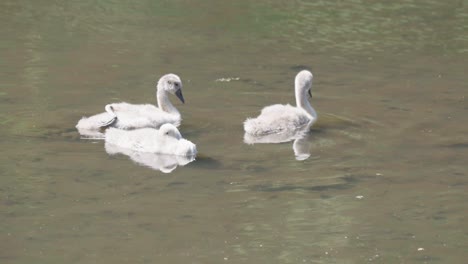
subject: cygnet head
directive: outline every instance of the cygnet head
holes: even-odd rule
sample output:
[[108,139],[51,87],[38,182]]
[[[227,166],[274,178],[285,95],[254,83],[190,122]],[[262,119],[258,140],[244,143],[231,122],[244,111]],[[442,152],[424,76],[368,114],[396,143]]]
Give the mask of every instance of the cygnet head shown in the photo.
[[162,125],[159,130],[160,134],[165,136],[172,137],[178,140],[182,138],[182,137],[178,129],[173,125],[169,123],[165,123],[167,124]]
[[312,97],[311,90],[313,76],[311,72],[307,70],[303,70],[297,74],[295,80],[295,85],[296,93],[299,92],[302,94],[308,93],[310,97]]
[[183,104],[185,102],[182,93],[182,82],[178,75],[172,74],[166,74],[159,79],[157,86],[158,91],[163,91],[176,95],[180,100]]

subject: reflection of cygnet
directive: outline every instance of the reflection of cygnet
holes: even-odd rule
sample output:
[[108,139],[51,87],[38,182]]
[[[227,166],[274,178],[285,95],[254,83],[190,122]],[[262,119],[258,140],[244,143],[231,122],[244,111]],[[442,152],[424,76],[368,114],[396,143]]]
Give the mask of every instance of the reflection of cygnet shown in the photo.
[[270,143],[279,143],[288,142],[294,140],[293,147],[294,153],[297,160],[305,160],[310,157],[310,143],[308,139],[309,135],[308,133],[310,128],[311,122],[303,127],[294,131],[286,130],[280,133],[276,133],[259,136],[252,135],[246,132],[244,135],[244,142],[247,144]]
[[255,118],[248,118],[244,123],[244,129],[246,133],[256,136],[260,136],[288,131],[292,132],[304,126],[313,124],[317,118],[317,114],[308,101],[308,97],[311,96],[311,89],[313,76],[311,72],[304,70],[297,74],[295,81],[295,88],[296,106],[276,104],[263,108],[259,116]]
[[197,152],[195,144],[183,138],[177,128],[171,124],[163,124],[159,130],[149,128],[145,128],[134,130],[122,130],[114,128],[110,128],[106,131],[105,136],[106,142],[125,148],[141,152],[146,152],[185,156],[191,156],[196,155]]
[[310,147],[311,145],[309,141],[307,135],[306,137],[298,138],[294,140],[293,147],[294,152],[296,159],[300,161],[305,160],[309,158],[311,154],[310,153]]
[[105,137],[104,133],[99,130],[92,130],[80,128],[78,128],[78,131],[82,139],[86,139],[95,140],[93,139],[99,140],[103,140]]
[[161,171],[164,173],[170,173],[179,166],[183,166],[195,160],[195,155],[187,156],[172,155],[162,154],[147,152],[141,152],[125,148],[120,147],[110,143],[106,142],[105,147],[106,151],[109,155],[122,154],[129,156],[133,161],[144,166],[148,167],[152,169]]

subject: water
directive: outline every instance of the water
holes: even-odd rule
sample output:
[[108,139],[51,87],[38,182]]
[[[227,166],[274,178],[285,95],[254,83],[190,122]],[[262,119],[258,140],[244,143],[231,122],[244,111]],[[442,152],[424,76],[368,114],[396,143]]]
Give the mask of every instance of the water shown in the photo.
[[[0,4],[1,39],[0,44],[0,150],[0,263],[371,263],[463,263],[468,256],[467,191],[467,133],[468,1],[394,1],[390,3],[361,1],[202,1],[78,1],[73,2],[4,0]],[[172,98],[184,118],[181,131],[185,137],[197,144],[200,154],[196,160],[168,174],[139,165],[124,155],[107,155],[103,142],[81,139],[74,127],[80,117],[102,111],[105,104],[113,101],[154,102],[154,86],[160,75],[173,71],[182,77],[186,104],[182,105]],[[310,157],[303,161],[296,160],[291,143],[244,145],[242,123],[246,117],[257,115],[262,107],[274,103],[294,103],[292,87],[295,74],[304,68],[311,69],[315,76],[312,102],[320,117],[310,136]]]

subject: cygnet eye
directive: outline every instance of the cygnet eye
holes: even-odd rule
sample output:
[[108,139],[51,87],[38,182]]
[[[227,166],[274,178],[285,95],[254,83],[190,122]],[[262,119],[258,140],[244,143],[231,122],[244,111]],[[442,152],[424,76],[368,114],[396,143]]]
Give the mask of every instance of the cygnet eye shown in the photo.
[[168,81],[168,84],[171,85],[172,83],[172,81]]
[[177,82],[174,83],[176,87],[179,87],[179,83]]
[[169,131],[164,134],[169,135]]

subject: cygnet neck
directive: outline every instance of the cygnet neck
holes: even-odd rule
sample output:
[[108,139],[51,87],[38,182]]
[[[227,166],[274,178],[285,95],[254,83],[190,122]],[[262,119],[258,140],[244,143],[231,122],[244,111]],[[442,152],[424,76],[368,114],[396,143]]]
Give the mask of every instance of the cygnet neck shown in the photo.
[[295,91],[296,103],[297,107],[301,108],[307,112],[305,113],[310,114],[311,118],[315,119],[317,118],[317,114],[316,112],[311,105],[308,99],[308,96],[307,91],[311,88],[312,84],[312,80],[309,81],[311,82],[306,82],[302,84],[296,80],[295,85]]
[[158,107],[162,110],[171,114],[180,115],[180,113],[169,100],[168,94],[158,83],[157,90],[157,97]]

